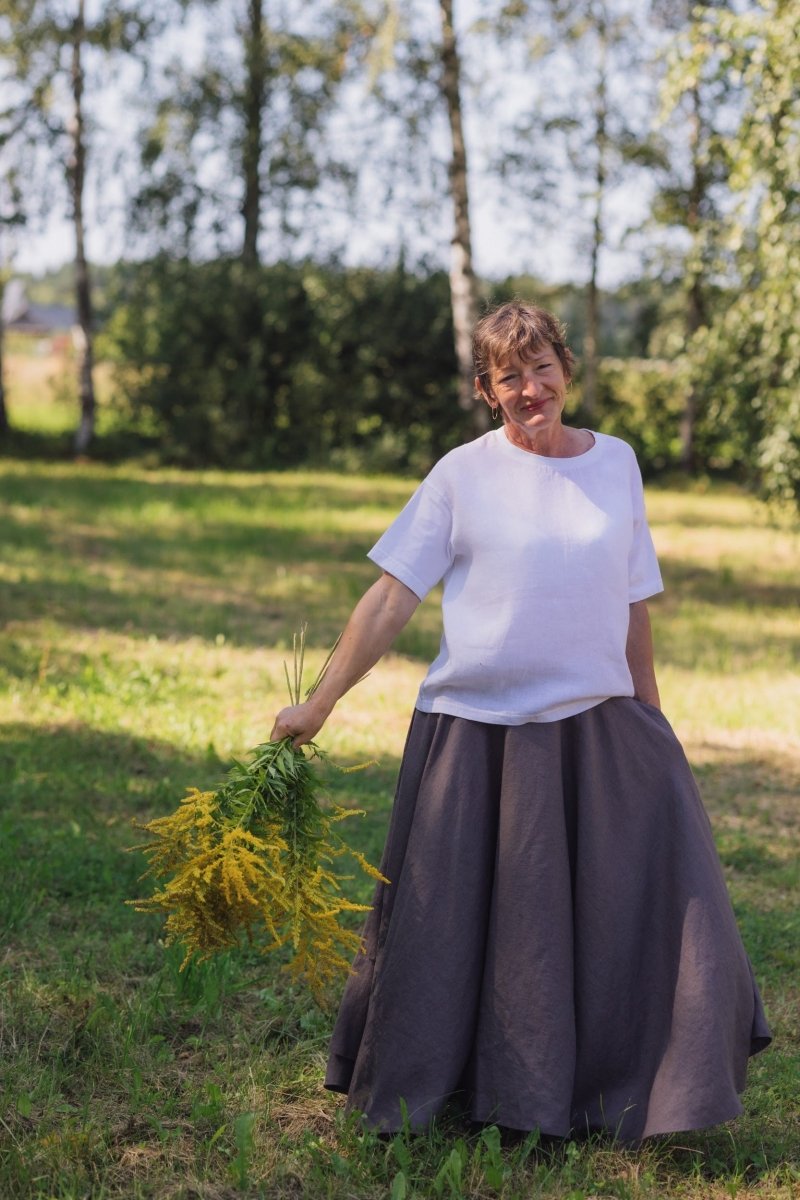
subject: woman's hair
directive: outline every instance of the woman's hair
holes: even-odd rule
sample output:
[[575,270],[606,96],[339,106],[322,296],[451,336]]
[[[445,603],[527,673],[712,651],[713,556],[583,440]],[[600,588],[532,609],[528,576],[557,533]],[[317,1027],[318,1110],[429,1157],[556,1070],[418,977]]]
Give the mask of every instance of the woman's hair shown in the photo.
[[547,343],[551,344],[559,360],[567,383],[572,380],[574,357],[565,340],[565,327],[553,314],[535,305],[513,301],[505,303],[486,313],[475,326],[472,339],[474,369],[488,395],[492,393],[488,375],[494,365],[516,354],[525,359],[537,352]]

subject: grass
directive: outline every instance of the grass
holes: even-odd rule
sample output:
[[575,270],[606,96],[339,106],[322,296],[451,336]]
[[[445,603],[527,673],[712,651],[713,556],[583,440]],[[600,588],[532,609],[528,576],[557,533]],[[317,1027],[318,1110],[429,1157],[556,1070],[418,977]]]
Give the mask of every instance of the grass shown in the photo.
[[[701,781],[741,926],[774,1026],[776,1045],[751,1063],[745,1115],[729,1127],[650,1142],[637,1153],[603,1141],[540,1145],[535,1136],[514,1143],[494,1129],[471,1131],[453,1115],[425,1138],[375,1139],[342,1117],[341,1100],[320,1089],[331,1016],[288,982],[276,963],[247,950],[180,974],[180,951],[162,948],[157,920],[134,914],[122,902],[140,891],[130,820],[167,812],[188,785],[214,786],[232,757],[267,737],[273,714],[285,702],[282,663],[300,619],[310,621],[312,672],[374,571],[362,555],[411,491],[408,481],[327,474],[235,475],[4,460],[0,465],[4,551],[0,565],[5,630],[0,641],[0,943],[0,1197],[7,1198],[224,1198],[535,1197],[581,1200],[591,1197],[784,1198],[800,1195],[800,912],[798,905],[800,738],[798,538],[736,491],[652,491],[648,502],[669,591],[653,607],[664,701]],[[435,598],[424,605],[389,657],[341,704],[320,739],[341,763],[379,758],[379,768],[331,779],[336,800],[368,809],[346,832],[371,859],[378,859],[408,717],[419,681],[439,639]]]

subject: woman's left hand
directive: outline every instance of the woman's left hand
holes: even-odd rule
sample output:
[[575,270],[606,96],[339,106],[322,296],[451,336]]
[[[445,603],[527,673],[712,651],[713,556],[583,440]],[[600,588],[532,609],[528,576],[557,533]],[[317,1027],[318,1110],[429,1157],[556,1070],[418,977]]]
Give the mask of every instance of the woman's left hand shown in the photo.
[[626,657],[633,682],[635,698],[660,709],[660,698],[655,675],[652,635],[646,600],[630,603],[629,628],[626,649]]

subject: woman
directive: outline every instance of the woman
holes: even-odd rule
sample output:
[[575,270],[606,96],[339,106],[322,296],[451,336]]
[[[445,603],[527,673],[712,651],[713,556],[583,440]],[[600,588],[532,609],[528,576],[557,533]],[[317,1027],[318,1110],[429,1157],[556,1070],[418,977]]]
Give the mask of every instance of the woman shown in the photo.
[[503,425],[443,457],[369,555],[384,572],[356,606],[322,685],[307,703],[280,712],[271,736],[292,735],[298,746],[314,737],[339,698],[379,659],[432,586],[444,579],[442,648],[422,684],[407,741],[381,870],[392,883],[378,886],[365,931],[365,948],[347,985],[332,1042],[326,1086],[348,1093],[349,1103],[380,1131],[398,1130],[406,1109],[411,1127],[422,1128],[456,1092],[464,1095],[473,1119],[557,1136],[603,1128],[626,1140],[716,1124],[738,1114],[747,1058],[771,1040],[756,986],[737,931],[709,826],[685,757],[659,706],[646,599],[662,589],[633,451],[618,439],[561,423],[573,361],[557,319],[539,308],[512,302],[480,320],[473,338],[477,390]]

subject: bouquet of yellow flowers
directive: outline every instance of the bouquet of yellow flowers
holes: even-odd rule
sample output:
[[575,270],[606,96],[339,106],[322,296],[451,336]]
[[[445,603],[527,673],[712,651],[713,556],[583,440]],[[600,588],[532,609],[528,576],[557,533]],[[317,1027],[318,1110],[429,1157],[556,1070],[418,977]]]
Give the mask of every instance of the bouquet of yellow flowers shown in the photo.
[[[319,996],[331,980],[350,968],[351,956],[361,948],[361,936],[339,922],[342,912],[368,911],[370,906],[351,902],[341,892],[346,877],[335,872],[335,861],[349,855],[369,876],[389,882],[340,836],[335,825],[360,811],[321,802],[321,780],[313,760],[327,758],[313,741],[305,750],[293,747],[291,737],[258,745],[244,762],[236,762],[218,791],[201,791],[191,787],[175,812],[135,826],[149,834],[151,840],[132,849],[144,851],[149,866],[142,878],[155,877],[160,885],[151,897],[127,902],[140,912],[166,912],[166,944],[180,942],[186,950],[182,968],[195,956],[201,962],[221,950],[237,946],[243,933],[267,951],[288,945],[292,952],[288,968],[306,981]],[[294,682],[286,672],[292,703],[300,703],[305,637],[305,628],[294,642]],[[333,650],[307,694],[311,695],[322,680]]]

